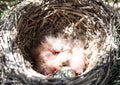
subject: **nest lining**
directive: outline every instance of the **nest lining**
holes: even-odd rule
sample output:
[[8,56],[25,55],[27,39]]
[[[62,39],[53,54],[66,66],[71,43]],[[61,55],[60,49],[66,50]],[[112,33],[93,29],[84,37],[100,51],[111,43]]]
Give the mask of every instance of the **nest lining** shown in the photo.
[[[79,3],[67,2],[61,3],[56,2],[52,2],[47,4],[31,4],[27,7],[26,12],[27,13],[23,13],[18,21],[17,30],[18,34],[17,35],[17,43],[21,51],[24,58],[30,62],[34,63],[33,58],[30,56],[31,50],[32,49],[36,48],[40,43],[40,42],[44,40],[44,36],[49,35],[56,36],[60,33],[64,34],[65,37],[76,37],[83,36],[85,40],[86,47],[85,47],[88,51],[89,52],[88,55],[90,63],[87,69],[90,69],[97,65],[105,63],[110,62],[108,59],[112,57],[110,56],[109,56],[112,50],[115,49],[115,44],[113,34],[113,30],[112,28],[115,28],[117,22],[115,22],[113,23],[114,19],[118,16],[116,16],[110,13],[113,12],[103,4],[92,1],[79,1]],[[111,21],[111,17],[114,17],[113,20],[113,21]],[[110,26],[112,23],[112,27],[111,29]],[[104,58],[104,60],[106,61],[102,62]],[[97,55],[97,59],[96,57]]]

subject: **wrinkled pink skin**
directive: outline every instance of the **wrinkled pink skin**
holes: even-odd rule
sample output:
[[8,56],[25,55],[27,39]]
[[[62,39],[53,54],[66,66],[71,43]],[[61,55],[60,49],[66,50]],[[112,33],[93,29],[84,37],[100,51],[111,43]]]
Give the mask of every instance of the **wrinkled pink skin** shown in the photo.
[[[62,39],[58,41],[58,45],[58,46],[57,45],[57,43],[56,44],[55,41],[55,37],[53,40],[53,43],[51,38],[49,43],[49,39],[47,39],[45,43],[43,43],[39,51],[39,54],[37,59],[37,63],[38,69],[37,67],[38,72],[39,72],[45,75],[51,75],[55,73],[55,71],[59,70],[63,65],[69,66],[71,68],[78,74],[82,74],[86,67],[87,63],[87,61],[85,53],[83,47],[85,47],[81,45],[81,41],[73,41],[75,42],[66,39],[64,40]],[[59,46],[60,46],[62,46],[58,48],[60,49],[57,48],[55,48]],[[56,45],[56,46],[52,46],[54,45],[54,42]],[[57,42],[58,38],[57,40],[56,38],[56,43]]]

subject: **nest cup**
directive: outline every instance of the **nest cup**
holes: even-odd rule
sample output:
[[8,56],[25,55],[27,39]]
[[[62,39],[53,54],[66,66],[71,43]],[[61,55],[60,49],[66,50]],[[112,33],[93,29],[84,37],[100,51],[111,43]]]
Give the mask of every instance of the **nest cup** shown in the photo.
[[[66,85],[76,85],[80,84],[89,85],[104,85],[108,83],[110,83],[110,79],[115,76],[111,76],[116,59],[118,56],[118,48],[119,44],[117,41],[117,35],[118,35],[116,30],[119,29],[120,22],[119,21],[119,16],[117,12],[113,10],[113,8],[105,4],[101,1],[89,0],[68,0],[64,1],[62,0],[58,0],[54,1],[54,0],[49,1],[45,0],[46,1],[31,1],[33,2],[28,1],[24,1],[22,2],[18,5],[14,9],[10,15],[1,26],[2,28],[2,37],[1,41],[2,43],[1,48],[2,46],[2,52],[4,56],[5,61],[4,64],[5,74],[7,74],[7,79],[17,80],[17,82],[20,78],[19,83],[30,84],[41,84]],[[85,44],[85,48],[87,52],[87,56],[89,63],[84,74],[77,76],[73,78],[62,78],[58,79],[54,78],[45,78],[42,74],[38,73],[35,71],[33,69],[35,65],[34,57],[31,53],[33,49],[37,47],[42,41],[44,41],[45,36],[47,36],[51,35],[55,37],[59,36],[59,34],[61,34],[65,37],[69,37],[76,38],[82,37],[82,41],[83,39]],[[6,83],[8,82],[5,79]],[[7,27],[7,23],[9,24]]]

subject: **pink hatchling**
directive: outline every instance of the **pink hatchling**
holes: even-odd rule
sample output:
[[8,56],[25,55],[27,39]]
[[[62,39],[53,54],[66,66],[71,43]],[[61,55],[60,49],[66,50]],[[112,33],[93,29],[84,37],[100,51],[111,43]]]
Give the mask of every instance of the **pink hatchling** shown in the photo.
[[36,63],[37,71],[45,75],[52,75],[57,71],[61,69],[61,67],[65,66],[69,66],[72,70],[74,70],[76,74],[82,74],[86,67],[87,63],[86,54],[85,56],[84,50],[82,46],[83,45],[78,45],[81,44],[81,41],[77,43],[75,40],[75,42],[71,41],[73,40],[60,38],[58,37],[59,38],[51,37],[46,37],[44,42],[35,50],[37,54]]

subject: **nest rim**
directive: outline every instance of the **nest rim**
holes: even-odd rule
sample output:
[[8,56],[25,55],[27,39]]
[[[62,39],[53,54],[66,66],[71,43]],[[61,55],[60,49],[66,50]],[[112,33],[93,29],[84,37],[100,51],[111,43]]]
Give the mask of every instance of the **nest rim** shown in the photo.
[[[79,76],[75,78],[81,77]],[[82,76],[84,76],[83,74]],[[111,12],[111,11],[110,10],[110,12]],[[87,75],[87,74],[86,73],[86,75]],[[74,79],[73,78],[73,80],[74,80]]]

